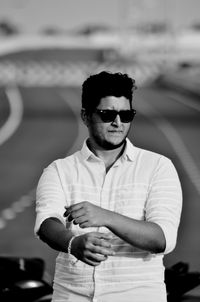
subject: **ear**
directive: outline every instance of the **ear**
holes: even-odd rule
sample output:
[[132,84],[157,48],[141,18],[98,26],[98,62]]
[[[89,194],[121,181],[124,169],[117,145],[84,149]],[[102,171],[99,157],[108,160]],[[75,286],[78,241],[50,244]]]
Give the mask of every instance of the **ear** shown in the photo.
[[83,107],[81,110],[81,117],[83,122],[87,127],[89,123],[89,118],[87,114],[85,109]]

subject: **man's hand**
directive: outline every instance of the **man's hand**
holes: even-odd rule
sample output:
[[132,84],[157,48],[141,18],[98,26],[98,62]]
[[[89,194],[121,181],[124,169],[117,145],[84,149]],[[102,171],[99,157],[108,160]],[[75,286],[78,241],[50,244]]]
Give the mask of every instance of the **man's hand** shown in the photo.
[[101,262],[106,260],[108,256],[114,256],[115,253],[112,251],[112,247],[109,241],[111,238],[111,236],[107,234],[96,232],[91,232],[75,237],[72,243],[71,249],[71,253],[78,259],[89,265],[94,266],[98,266]]
[[71,206],[67,208],[64,214],[64,218],[65,216],[70,223],[71,220],[75,224],[80,226],[80,228],[94,227],[98,227],[105,226],[109,218],[109,211],[84,200],[83,202],[78,203]]

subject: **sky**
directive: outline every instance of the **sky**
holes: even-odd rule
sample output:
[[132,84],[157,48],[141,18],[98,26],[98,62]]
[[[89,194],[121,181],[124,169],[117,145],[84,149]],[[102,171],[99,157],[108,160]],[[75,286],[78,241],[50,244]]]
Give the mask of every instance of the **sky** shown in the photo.
[[117,27],[127,22],[136,22],[139,20],[166,20],[178,26],[187,25],[195,21],[200,23],[200,0],[0,0],[0,21],[5,20],[9,20],[24,32],[35,33],[47,27],[57,26],[61,29],[67,30],[79,28],[86,24],[92,24],[96,23],[105,24]]

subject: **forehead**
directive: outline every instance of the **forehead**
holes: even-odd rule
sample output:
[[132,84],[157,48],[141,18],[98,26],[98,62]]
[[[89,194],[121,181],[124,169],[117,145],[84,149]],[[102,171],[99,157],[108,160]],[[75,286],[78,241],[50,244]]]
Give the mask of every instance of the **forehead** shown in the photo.
[[123,96],[119,97],[112,96],[108,96],[101,99],[99,104],[97,108],[100,109],[108,109],[121,110],[125,110],[130,109],[130,102],[127,98]]

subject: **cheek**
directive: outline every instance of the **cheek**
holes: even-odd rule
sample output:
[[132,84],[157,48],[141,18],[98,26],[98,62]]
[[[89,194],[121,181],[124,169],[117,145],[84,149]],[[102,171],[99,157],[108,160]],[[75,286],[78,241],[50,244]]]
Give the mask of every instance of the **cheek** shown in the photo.
[[107,130],[105,126],[103,125],[105,124],[99,124],[98,128],[97,126],[97,131],[96,132],[98,133],[99,137],[105,137],[107,132]]
[[125,128],[125,132],[126,134],[129,130],[131,126],[131,124],[126,124],[124,130]]
[[95,123],[97,124],[93,124],[90,129],[91,129],[91,133],[92,133],[98,136],[104,136],[106,132],[106,129],[104,124],[102,123]]
[[124,132],[128,132],[131,126],[131,123],[125,123],[124,122],[123,127]]

